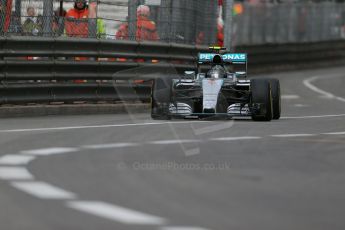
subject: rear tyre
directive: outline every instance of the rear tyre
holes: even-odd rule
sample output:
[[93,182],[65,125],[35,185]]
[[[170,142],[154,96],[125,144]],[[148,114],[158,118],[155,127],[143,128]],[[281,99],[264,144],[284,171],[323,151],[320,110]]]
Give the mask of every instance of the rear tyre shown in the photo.
[[272,104],[273,109],[273,113],[272,111],[273,117],[271,118],[277,120],[280,118],[281,114],[281,102],[280,87],[280,83],[278,79],[269,79],[271,86],[272,97],[272,101],[273,105]]
[[271,121],[273,116],[272,113],[273,108],[272,107],[272,97],[270,81],[266,79],[255,79],[251,80],[251,99],[252,107],[255,108],[252,112],[252,119],[255,121]]
[[160,77],[154,80],[153,83],[151,94],[151,118],[155,120],[164,120],[171,119],[170,115],[169,114],[169,106],[171,99],[172,79],[168,76],[164,77]]

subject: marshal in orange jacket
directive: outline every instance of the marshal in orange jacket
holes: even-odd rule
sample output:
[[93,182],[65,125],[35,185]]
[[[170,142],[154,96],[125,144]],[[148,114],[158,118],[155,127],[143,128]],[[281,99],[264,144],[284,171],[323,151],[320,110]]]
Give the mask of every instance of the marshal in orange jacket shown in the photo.
[[146,40],[151,41],[155,41],[159,40],[159,38],[156,27],[156,24],[148,18],[144,16],[139,16],[137,19],[137,26],[136,37],[138,41]]
[[67,12],[66,16],[65,25],[66,35],[72,37],[88,37],[88,21],[89,11],[87,8],[82,10],[77,10],[79,9],[72,8]]

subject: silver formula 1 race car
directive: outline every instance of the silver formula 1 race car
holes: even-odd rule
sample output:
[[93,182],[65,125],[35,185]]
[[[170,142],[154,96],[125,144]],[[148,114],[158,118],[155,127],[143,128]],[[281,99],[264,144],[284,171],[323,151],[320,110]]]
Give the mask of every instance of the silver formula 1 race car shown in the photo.
[[[255,121],[269,121],[273,119],[279,119],[281,114],[280,82],[276,79],[266,79],[260,78],[247,80],[247,55],[243,53],[221,53],[224,48],[218,47],[209,47],[214,52],[206,53],[199,53],[198,58],[198,71],[185,71],[184,75],[177,79],[169,77],[163,76],[154,81],[152,90],[151,99],[152,106],[151,115],[152,119],[168,119],[176,117],[185,118],[199,118],[215,116],[228,118],[237,117],[250,117]],[[240,72],[238,67],[243,67]]]

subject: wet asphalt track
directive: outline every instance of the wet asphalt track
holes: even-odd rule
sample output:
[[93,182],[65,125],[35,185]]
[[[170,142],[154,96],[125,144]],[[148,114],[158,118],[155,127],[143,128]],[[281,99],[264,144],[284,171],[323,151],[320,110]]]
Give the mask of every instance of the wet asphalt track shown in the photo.
[[271,74],[281,80],[283,100],[283,119],[276,121],[259,123],[248,120],[224,121],[207,121],[179,120],[164,124],[150,119],[148,114],[79,116],[60,116],[32,118],[0,119],[0,230],[47,230],[51,229],[114,230],[147,230],[151,229],[166,230],[259,230],[304,230],[345,229],[345,82],[345,68],[327,69]]

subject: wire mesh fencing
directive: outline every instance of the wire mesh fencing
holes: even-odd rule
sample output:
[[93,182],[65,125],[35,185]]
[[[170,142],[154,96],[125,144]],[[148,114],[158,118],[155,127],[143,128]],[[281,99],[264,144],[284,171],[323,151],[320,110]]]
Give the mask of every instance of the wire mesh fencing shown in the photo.
[[[160,41],[173,42],[192,44],[209,44],[215,42],[216,32],[217,6],[219,0],[160,0],[157,5],[150,5],[150,17],[143,20],[150,20],[155,22]],[[141,17],[139,15],[135,15],[139,5],[143,4],[150,1],[131,0],[133,1],[129,1],[129,12],[130,12],[128,20],[131,34],[130,39],[138,39],[138,31],[134,32],[140,25]]]
[[[0,0],[0,36],[22,35],[55,37],[62,36],[78,37],[83,38],[88,37],[102,39],[144,40],[206,45],[215,44],[217,35],[218,0],[90,0],[88,10],[82,17],[73,18],[67,13],[75,8],[75,0]],[[310,42],[343,39],[345,38],[345,5],[341,3],[328,2],[318,3],[283,3],[279,4],[265,3],[256,4],[242,3],[242,12],[238,14],[233,14],[232,37],[231,36],[232,45],[250,45],[290,43]],[[139,7],[146,4],[148,10]]]
[[234,16],[232,35],[233,39],[233,45],[252,45],[269,44],[292,43],[312,42],[344,39],[345,13],[345,5],[340,3],[325,2],[321,3],[307,3],[263,4],[257,5],[243,4],[243,13]]
[[[217,10],[217,6],[218,0],[107,0],[89,1],[89,12],[91,3],[96,3],[95,13],[96,19],[92,18],[87,15],[81,18],[73,18],[69,17],[68,12],[74,9],[74,0],[0,0],[0,10],[1,28],[2,36],[19,35],[46,36],[50,37],[61,36],[93,37],[100,38],[138,40],[157,40],[167,42],[174,42],[190,44],[209,44],[215,41]],[[145,15],[138,15],[138,8],[141,4],[149,6],[149,13]],[[146,34],[150,32],[146,30],[154,30],[157,34],[156,39],[150,39]],[[72,24],[74,34],[68,32],[66,26]],[[146,28],[150,23],[153,28]]]

